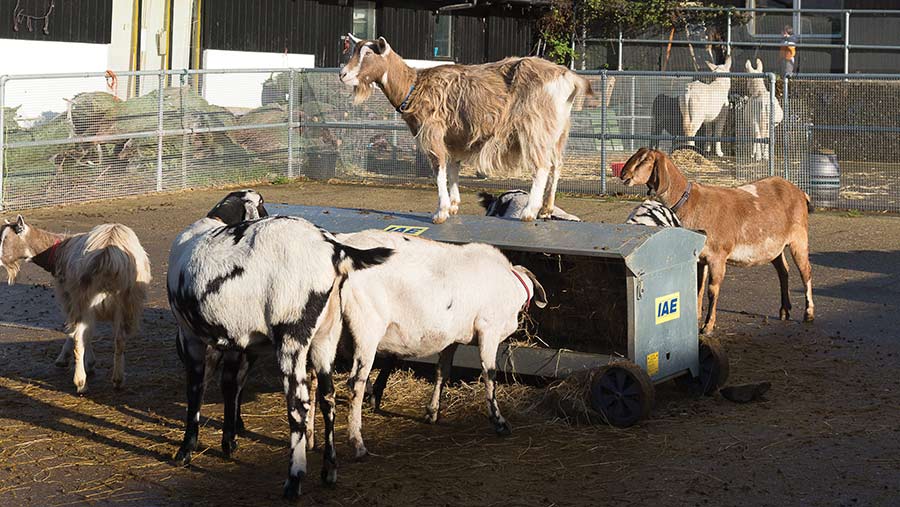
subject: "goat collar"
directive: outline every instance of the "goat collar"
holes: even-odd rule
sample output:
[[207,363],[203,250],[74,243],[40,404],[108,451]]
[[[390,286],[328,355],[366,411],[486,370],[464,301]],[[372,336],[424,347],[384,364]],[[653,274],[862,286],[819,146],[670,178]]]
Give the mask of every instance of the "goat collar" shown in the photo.
[[692,188],[692,182],[688,182],[687,186],[684,192],[679,200],[672,206],[670,208],[673,213],[676,213],[685,203],[689,199]]
[[526,312],[529,309],[530,301],[532,298],[531,291],[520,274],[516,271],[512,269],[512,272],[525,289],[526,293],[526,301],[523,306],[523,308]]
[[49,249],[48,254],[48,265],[50,273],[54,275],[56,274],[56,253],[61,241],[57,239],[54,243]]
[[401,103],[396,107],[396,111],[400,113],[406,112],[408,108],[408,103],[413,92],[415,87],[415,83],[410,85],[409,91]]

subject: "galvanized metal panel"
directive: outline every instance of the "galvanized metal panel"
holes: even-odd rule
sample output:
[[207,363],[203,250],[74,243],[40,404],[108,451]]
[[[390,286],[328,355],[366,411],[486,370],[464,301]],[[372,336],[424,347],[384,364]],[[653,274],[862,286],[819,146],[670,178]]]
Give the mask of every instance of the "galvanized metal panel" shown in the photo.
[[591,223],[587,222],[539,221],[529,223],[510,219],[470,215],[450,217],[444,224],[434,226],[428,213],[405,213],[277,204],[267,205],[271,213],[300,216],[330,231],[338,233],[356,232],[368,229],[383,229],[389,226],[425,227],[420,236],[440,241],[455,243],[484,242],[505,249],[534,252],[581,255],[623,259],[631,272],[635,274],[649,273],[669,264],[695,262],[705,240],[704,236],[682,228],[653,228],[636,225]]

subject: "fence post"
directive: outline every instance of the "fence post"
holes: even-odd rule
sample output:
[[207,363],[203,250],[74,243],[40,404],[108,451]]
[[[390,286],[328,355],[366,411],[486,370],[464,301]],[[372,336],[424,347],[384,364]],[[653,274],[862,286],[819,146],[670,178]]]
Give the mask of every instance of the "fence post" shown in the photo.
[[729,9],[727,14],[726,37],[726,56],[731,56],[732,27],[732,11],[733,10]]
[[0,210],[4,210],[5,201],[4,200],[4,187],[5,165],[5,145],[6,141],[5,130],[5,91],[7,79],[6,75],[0,77]]
[[844,12],[844,74],[849,74],[849,59],[850,39],[849,35],[850,31],[850,11],[848,10]]
[[625,69],[623,69],[623,34],[620,30],[618,40],[618,59],[617,70],[621,71]]
[[607,110],[607,105],[605,100],[607,72],[604,68],[601,72],[601,132],[600,136],[601,152],[600,192],[601,194],[606,194],[607,190],[606,179],[606,132]]
[[789,143],[788,126],[790,123],[790,99],[789,90],[790,74],[786,74],[784,77],[783,96],[783,119],[782,124],[783,142],[782,151],[783,149],[784,178],[790,181],[789,176],[789,152],[790,154]]
[[157,146],[157,175],[156,188],[157,192],[162,191],[163,163],[163,143],[164,121],[164,85],[165,71],[160,70],[158,77],[158,126],[157,135],[158,139]]
[[770,104],[768,118],[768,163],[770,176],[774,176],[775,172],[774,166],[775,140],[774,108],[776,103],[775,94],[775,74],[770,72],[771,73],[767,73],[769,81],[769,96]]
[[288,119],[288,137],[287,141],[288,147],[288,169],[287,174],[289,178],[293,178],[293,158],[294,154],[293,145],[293,128],[294,124],[293,117],[295,94],[295,69],[291,68],[289,76]]

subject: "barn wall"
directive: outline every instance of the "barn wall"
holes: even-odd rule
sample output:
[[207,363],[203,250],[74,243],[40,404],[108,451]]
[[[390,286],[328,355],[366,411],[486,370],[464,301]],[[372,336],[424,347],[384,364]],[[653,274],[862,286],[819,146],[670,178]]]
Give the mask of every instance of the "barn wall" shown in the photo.
[[[112,8],[113,0],[57,0],[49,19],[49,34],[43,34],[43,21],[34,21],[31,32],[24,24],[20,25],[18,31],[14,31],[13,13],[17,3],[16,0],[0,0],[0,15],[4,19],[0,23],[0,39],[91,43],[96,44],[109,44],[112,21]],[[22,12],[29,15],[43,16],[52,0],[20,0],[19,7]]]

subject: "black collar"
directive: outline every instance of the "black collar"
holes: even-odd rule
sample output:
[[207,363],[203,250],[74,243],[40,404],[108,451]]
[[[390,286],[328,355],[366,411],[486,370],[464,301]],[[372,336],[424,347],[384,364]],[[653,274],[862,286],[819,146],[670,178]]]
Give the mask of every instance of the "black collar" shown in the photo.
[[680,207],[684,205],[687,200],[689,199],[692,187],[692,182],[688,182],[687,186],[684,192],[679,200],[672,206],[670,208],[673,213],[676,213]]
[[410,87],[409,91],[404,99],[399,106],[396,107],[396,111],[400,113],[405,113],[408,107],[408,103],[415,87],[415,82]]

